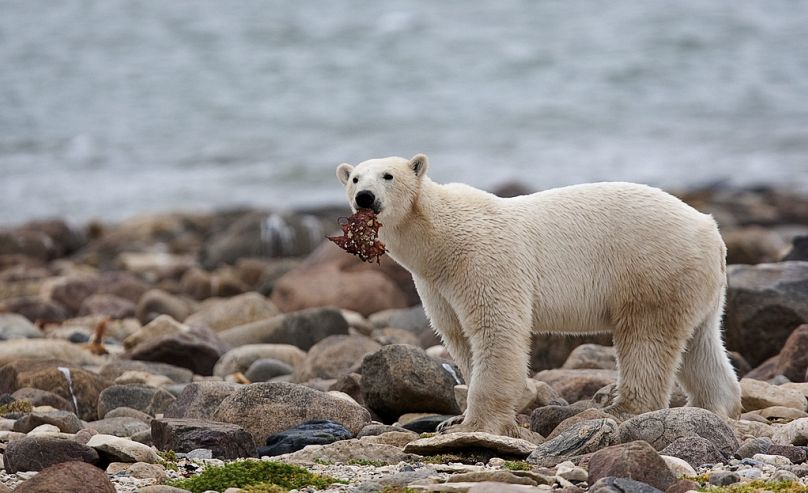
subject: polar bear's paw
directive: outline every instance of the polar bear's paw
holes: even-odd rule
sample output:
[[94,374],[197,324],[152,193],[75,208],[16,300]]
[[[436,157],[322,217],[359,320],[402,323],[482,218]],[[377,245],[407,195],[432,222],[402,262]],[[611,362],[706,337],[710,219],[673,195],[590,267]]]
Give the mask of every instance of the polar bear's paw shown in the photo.
[[450,432],[449,428],[462,424],[465,418],[465,414],[461,414],[448,419],[442,422],[437,426],[436,431],[440,433]]

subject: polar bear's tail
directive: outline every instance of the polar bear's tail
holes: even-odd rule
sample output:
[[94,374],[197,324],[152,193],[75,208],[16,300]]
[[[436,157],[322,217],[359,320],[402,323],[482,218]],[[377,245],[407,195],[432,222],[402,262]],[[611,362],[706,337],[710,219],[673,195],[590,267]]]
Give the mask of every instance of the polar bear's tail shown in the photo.
[[725,293],[723,289],[714,308],[704,321],[696,327],[684,353],[678,376],[680,383],[688,394],[688,405],[704,408],[722,416],[737,418],[741,412],[741,396],[740,386],[723,344],[721,336],[721,323],[725,299]]

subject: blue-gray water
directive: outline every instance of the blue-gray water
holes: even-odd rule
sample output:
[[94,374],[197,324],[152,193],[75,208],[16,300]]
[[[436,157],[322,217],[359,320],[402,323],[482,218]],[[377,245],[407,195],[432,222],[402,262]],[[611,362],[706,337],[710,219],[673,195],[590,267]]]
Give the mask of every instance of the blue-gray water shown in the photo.
[[512,178],[538,188],[595,180],[632,180],[669,187],[692,186],[722,180],[737,184],[766,183],[807,188],[808,179],[808,2],[797,0],[663,0],[595,2],[581,0],[399,1],[346,0],[342,1],[97,0],[75,1],[0,1],[0,224],[43,216],[120,218],[139,212],[220,207],[235,204],[281,207],[328,203],[343,200],[333,171],[338,162],[425,152],[431,156],[430,174],[439,181],[461,181],[488,188]]

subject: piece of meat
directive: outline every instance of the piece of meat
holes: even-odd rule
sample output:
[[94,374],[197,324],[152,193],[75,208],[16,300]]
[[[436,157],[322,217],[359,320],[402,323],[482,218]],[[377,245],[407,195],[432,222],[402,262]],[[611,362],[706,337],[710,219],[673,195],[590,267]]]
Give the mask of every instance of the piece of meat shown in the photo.
[[356,255],[363,261],[372,262],[374,258],[378,264],[382,255],[386,252],[384,244],[378,237],[378,231],[382,225],[378,220],[375,213],[369,209],[361,209],[348,218],[340,218],[339,223],[343,232],[343,236],[328,236],[327,238],[349,253]]

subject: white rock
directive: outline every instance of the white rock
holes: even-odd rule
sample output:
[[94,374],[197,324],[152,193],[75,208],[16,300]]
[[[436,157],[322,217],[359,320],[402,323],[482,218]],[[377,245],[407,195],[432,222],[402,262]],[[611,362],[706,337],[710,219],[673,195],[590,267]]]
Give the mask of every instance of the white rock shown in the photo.
[[158,463],[159,458],[155,451],[150,447],[145,445],[128,439],[102,434],[96,434],[91,437],[87,444],[88,445],[120,462],[135,462]]
[[664,455],[660,455],[676,478],[680,479],[686,476],[693,477],[697,474],[694,468],[686,461],[680,458]]
[[555,475],[569,481],[576,481],[580,482],[588,480],[588,472],[584,469],[575,465],[570,461],[566,461],[557,465],[556,471]]
[[773,465],[778,467],[791,466],[792,462],[788,458],[781,456],[777,455],[761,454],[754,454],[752,459],[768,464]]
[[58,427],[54,425],[48,424],[43,424],[36,427],[29,432],[29,434],[46,434],[59,433],[60,431]]
[[808,418],[800,418],[784,425],[778,426],[775,430],[771,438],[772,438],[773,443],[781,445],[803,445],[808,442]]

